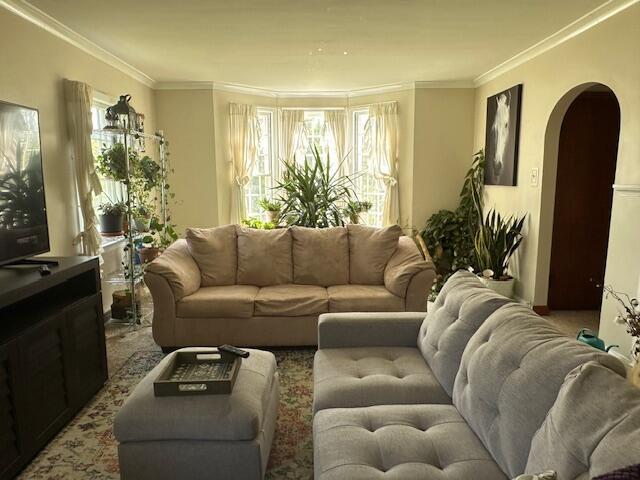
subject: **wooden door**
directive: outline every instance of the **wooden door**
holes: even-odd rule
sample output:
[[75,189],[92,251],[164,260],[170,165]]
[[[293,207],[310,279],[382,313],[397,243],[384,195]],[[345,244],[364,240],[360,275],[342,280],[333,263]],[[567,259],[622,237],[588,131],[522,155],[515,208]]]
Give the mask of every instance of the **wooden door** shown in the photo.
[[618,102],[612,92],[589,92],[579,95],[568,109],[562,124],[559,145],[548,303],[549,308],[563,310],[595,310],[600,308],[606,261],[611,211],[620,125],[620,114]]
[[21,404],[19,383],[18,379],[20,378],[18,352],[15,340],[0,346],[0,478],[11,478],[17,473],[24,459],[25,447],[24,431],[21,426],[24,418],[20,409]]

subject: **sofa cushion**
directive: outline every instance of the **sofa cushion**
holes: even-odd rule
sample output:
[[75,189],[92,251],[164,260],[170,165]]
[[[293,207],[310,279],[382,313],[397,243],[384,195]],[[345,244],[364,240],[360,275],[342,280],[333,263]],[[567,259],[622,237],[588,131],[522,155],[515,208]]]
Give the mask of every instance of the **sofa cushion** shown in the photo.
[[200,268],[202,280],[201,286],[232,285],[236,283],[237,255],[236,225],[227,225],[219,227],[206,229],[196,228],[186,228],[186,238],[190,253]]
[[404,300],[394,295],[381,285],[340,285],[327,287],[327,291],[329,299],[329,312],[373,312],[396,311],[404,311]]
[[151,273],[159,275],[165,278],[171,289],[176,300],[180,299],[197,291],[201,284],[201,276],[199,268],[189,251],[187,243],[185,239],[179,239],[163,251],[160,256],[147,265],[145,271]]
[[356,407],[389,404],[451,403],[451,399],[444,391],[417,349],[410,347],[359,347],[357,348],[338,348],[322,349],[317,351],[314,360],[314,411],[327,408],[346,407]]
[[[175,353],[168,355],[137,385],[116,416],[114,427],[114,433],[119,442],[185,440],[242,440],[251,441],[258,437],[265,417],[268,413],[268,405],[277,377],[275,356],[270,352],[251,349],[249,358],[243,360],[232,393],[228,395],[200,395],[155,397],[153,384],[159,374],[167,365]],[[187,348],[182,351],[188,351],[193,349]]]
[[349,283],[353,284],[374,285],[382,285],[384,281],[384,272],[386,265],[398,246],[398,240],[403,230],[397,225],[390,226],[385,228],[378,228],[355,224],[347,225],[349,241],[349,266],[350,276]]
[[448,394],[452,395],[455,379],[464,350],[471,337],[490,315],[499,308],[511,301],[491,291],[482,285],[476,276],[466,271],[460,271],[451,276],[443,287],[422,324],[418,337],[418,346],[440,383]]
[[[640,460],[640,390],[634,388],[622,377],[609,369],[595,362],[590,362],[574,369],[566,378],[561,388],[559,395],[541,427],[533,439],[525,472],[531,472],[545,465],[557,471],[559,479],[590,478],[636,463]],[[622,476],[614,478],[628,478]]]
[[349,246],[347,229],[343,227],[321,228],[308,228],[295,226],[291,228],[293,247],[293,269],[294,283],[325,286],[347,284],[349,283]]
[[326,288],[319,286],[288,284],[284,285],[269,286],[260,288],[255,300],[255,316],[295,316],[316,315],[328,312],[328,300]]
[[259,230],[237,226],[238,257],[237,284],[262,286],[292,283],[293,273],[291,235],[289,229]]
[[418,273],[429,268],[433,268],[433,264],[426,262],[414,241],[409,237],[403,236],[399,238],[397,248],[390,258],[384,270],[384,283],[387,289],[396,295],[404,298],[406,296],[407,288],[412,278]]
[[331,409],[318,412],[314,418],[314,467],[316,480],[471,480],[507,480],[504,474],[454,407],[445,405],[384,405],[364,408]]
[[542,423],[553,404],[566,375],[577,366],[593,360],[610,367],[624,374],[624,367],[613,356],[567,337],[549,323],[535,314],[528,308],[519,304],[508,304],[496,311],[478,330],[470,340],[464,352],[454,386],[453,397],[454,404],[504,471],[512,477],[524,472],[533,436]]
[[249,318],[253,316],[254,312],[254,301],[259,290],[258,287],[246,285],[231,285],[229,286],[204,287],[179,301],[176,306],[178,317],[193,318],[229,318],[227,317]]

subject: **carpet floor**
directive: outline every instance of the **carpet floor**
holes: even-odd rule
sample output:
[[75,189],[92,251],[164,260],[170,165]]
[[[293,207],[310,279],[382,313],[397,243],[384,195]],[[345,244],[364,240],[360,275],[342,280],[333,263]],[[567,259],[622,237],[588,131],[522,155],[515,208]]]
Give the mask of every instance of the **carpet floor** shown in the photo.
[[[108,350],[113,350],[109,363],[113,373],[103,388],[83,410],[59,433],[22,473],[18,478],[24,480],[106,480],[119,479],[117,445],[112,428],[115,415],[134,387],[164,356],[159,350],[137,351],[124,360],[121,354],[130,348],[129,342],[140,346],[140,336],[148,337],[148,333],[137,331],[124,336],[118,343],[118,348],[109,348],[109,342],[113,343],[113,338],[108,339]],[[276,432],[266,475],[267,479],[313,479],[312,422],[312,366],[314,349],[274,349],[280,375],[281,393]]]

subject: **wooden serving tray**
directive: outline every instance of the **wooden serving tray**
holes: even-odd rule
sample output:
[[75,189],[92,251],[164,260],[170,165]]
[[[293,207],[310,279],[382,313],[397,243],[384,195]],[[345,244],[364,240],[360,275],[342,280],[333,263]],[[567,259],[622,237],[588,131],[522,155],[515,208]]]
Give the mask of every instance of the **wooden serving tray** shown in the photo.
[[242,358],[228,353],[209,350],[176,352],[171,361],[154,381],[154,393],[156,397],[167,396],[231,394],[242,362]]

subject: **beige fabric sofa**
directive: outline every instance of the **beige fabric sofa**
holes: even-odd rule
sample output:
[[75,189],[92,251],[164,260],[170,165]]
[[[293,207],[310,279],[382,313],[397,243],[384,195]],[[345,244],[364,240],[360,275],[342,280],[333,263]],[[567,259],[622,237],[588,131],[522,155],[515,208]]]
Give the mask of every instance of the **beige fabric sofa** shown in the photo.
[[412,239],[401,235],[400,227],[394,226],[381,229],[358,225],[321,229],[296,227],[268,231],[251,229],[234,224],[210,229],[187,229],[186,239],[178,240],[147,267],[144,277],[154,301],[153,335],[156,342],[164,348],[229,344],[249,346],[317,345],[317,321],[320,314],[332,312],[368,312],[425,311],[428,295],[435,277],[434,265],[429,259],[425,260]]

